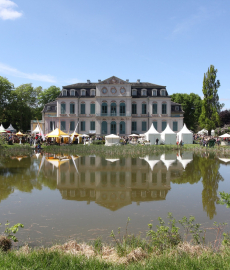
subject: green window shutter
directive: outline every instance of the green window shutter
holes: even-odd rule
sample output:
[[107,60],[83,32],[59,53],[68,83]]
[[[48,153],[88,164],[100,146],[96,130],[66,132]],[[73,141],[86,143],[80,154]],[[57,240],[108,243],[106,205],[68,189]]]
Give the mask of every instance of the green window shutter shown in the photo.
[[163,121],[162,124],[162,131],[164,131],[167,125],[167,122]]
[[75,127],[75,121],[71,121],[70,124],[70,130],[73,131],[74,131]]
[[85,121],[81,121],[81,131],[85,131]]
[[95,104],[90,104],[90,114],[95,114]]
[[155,102],[152,106],[152,114],[157,114],[157,104]]
[[70,114],[74,114],[75,112],[75,104],[71,103],[70,106]]
[[153,124],[154,127],[157,131],[157,121],[154,121]]
[[66,112],[66,104],[62,103],[61,106],[61,114],[65,114]]
[[102,134],[107,134],[107,122],[105,121],[103,121],[101,127],[102,130],[101,131]]
[[90,124],[90,130],[95,130],[95,121],[91,121]]
[[137,105],[136,104],[132,104],[132,114],[137,114]]
[[147,124],[144,120],[142,123],[142,131],[146,131],[147,127],[146,123]]
[[173,131],[178,131],[178,122],[173,122]]
[[52,132],[53,128],[53,123],[54,122],[50,121],[50,129]]
[[81,104],[81,114],[85,114],[85,104]]
[[162,104],[162,114],[167,114],[167,104]]
[[142,104],[142,114],[146,114],[146,104]]
[[136,122],[132,122],[132,131],[136,131],[137,129]]
[[102,114],[107,115],[107,103],[102,103]]
[[65,121],[61,121],[61,130],[66,130],[66,122]]

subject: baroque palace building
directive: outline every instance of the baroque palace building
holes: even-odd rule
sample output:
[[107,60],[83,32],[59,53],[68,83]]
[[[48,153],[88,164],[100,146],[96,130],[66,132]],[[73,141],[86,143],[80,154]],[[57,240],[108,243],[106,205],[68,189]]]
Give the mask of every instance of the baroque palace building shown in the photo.
[[[50,103],[46,104],[42,112],[42,120],[39,121],[45,134],[50,132],[57,127],[67,133],[72,133],[77,125],[77,133],[84,134],[93,134],[98,135],[117,134],[121,136],[128,135],[132,133],[142,134],[146,132],[150,127],[152,123],[158,132],[161,132],[167,127],[167,122],[173,131],[178,132],[183,126],[183,112],[180,104],[172,102],[165,86],[138,81],[134,82],[125,81],[119,78],[113,76],[105,80],[94,83],[89,80],[85,83],[80,83],[64,86],[61,93],[57,99]],[[34,129],[35,122],[32,121],[31,129]]]

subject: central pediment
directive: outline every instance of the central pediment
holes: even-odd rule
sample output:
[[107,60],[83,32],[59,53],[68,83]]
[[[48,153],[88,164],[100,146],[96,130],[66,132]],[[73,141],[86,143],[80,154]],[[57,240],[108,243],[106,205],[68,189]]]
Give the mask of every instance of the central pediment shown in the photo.
[[128,84],[128,82],[121,79],[115,76],[113,76],[105,80],[101,81],[101,84]]

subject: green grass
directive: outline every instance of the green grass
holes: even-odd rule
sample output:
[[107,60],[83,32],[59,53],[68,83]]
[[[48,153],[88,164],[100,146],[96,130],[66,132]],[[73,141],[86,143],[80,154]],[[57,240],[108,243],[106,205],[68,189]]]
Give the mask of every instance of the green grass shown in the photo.
[[27,255],[25,254],[17,254],[16,250],[6,253],[0,252],[0,270],[11,269],[52,269],[58,270],[61,269],[91,269],[89,270],[98,269],[158,269],[156,270],[165,269],[175,270],[182,269],[203,269],[201,270],[210,269],[230,269],[230,259],[229,252],[225,253],[224,255],[220,253],[203,254],[199,257],[189,255],[183,252],[172,255],[169,255],[169,252],[159,256],[153,256],[138,262],[131,262],[128,264],[117,264],[98,259],[99,258],[87,258],[84,256],[75,256],[57,252],[49,252],[46,250],[37,250]]

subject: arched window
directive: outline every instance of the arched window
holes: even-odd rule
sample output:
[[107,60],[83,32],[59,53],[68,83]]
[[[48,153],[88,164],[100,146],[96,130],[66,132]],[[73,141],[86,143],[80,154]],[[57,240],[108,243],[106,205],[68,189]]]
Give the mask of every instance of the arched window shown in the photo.
[[132,96],[136,96],[137,94],[137,89],[132,89]]
[[162,105],[162,114],[167,114],[167,105],[168,104],[164,103]]
[[76,90],[72,89],[70,91],[70,96],[75,96],[75,91]]
[[85,89],[81,89],[81,96],[86,96],[86,90]]
[[157,96],[157,89],[152,89],[152,96]]
[[62,95],[65,96],[67,96],[67,90],[65,89],[62,90]]
[[165,89],[161,89],[161,96],[166,96],[166,90]]
[[111,103],[111,116],[116,116],[116,103]]
[[116,134],[116,123],[117,122],[113,121],[111,123],[111,134]]
[[147,96],[147,90],[146,89],[142,89],[141,92],[142,92],[142,96]]
[[106,116],[107,114],[107,103],[102,103],[102,116]]
[[125,103],[120,103],[120,116],[125,116],[126,112],[125,107]]
[[61,103],[61,114],[66,114],[66,104],[65,103]]
[[103,121],[101,127],[101,133],[103,134],[107,134],[107,122],[105,121]]
[[90,92],[90,94],[91,96],[95,96],[95,89],[91,89]]
[[157,103],[153,103],[152,106],[152,114],[157,114]]
[[121,134],[125,134],[125,123],[126,122],[122,121],[120,123],[120,129],[119,133]]

